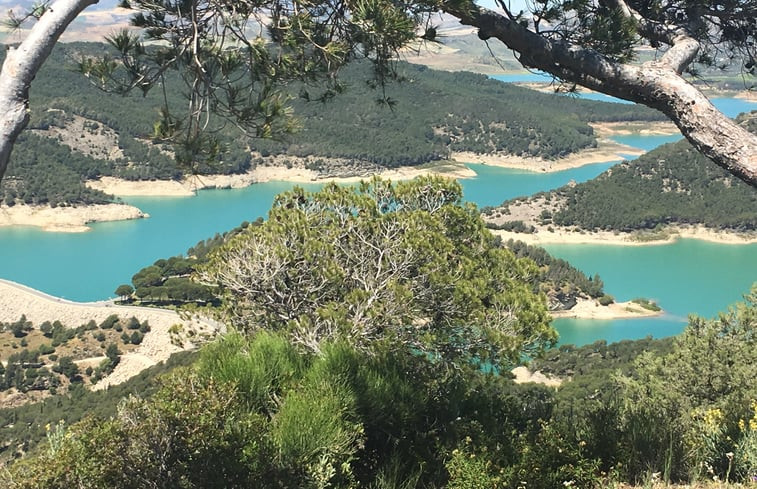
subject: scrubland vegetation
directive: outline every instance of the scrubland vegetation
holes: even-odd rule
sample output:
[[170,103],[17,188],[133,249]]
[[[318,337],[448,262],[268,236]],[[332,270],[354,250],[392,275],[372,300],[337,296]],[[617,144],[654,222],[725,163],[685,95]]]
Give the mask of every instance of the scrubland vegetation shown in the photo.
[[[562,348],[558,354],[564,363],[575,357],[589,374],[581,374],[575,367],[561,370],[573,379],[557,390],[537,385],[515,385],[507,377],[469,365],[453,370],[429,357],[378,346],[367,354],[340,341],[323,343],[320,354],[305,354],[279,333],[261,332],[249,338],[234,333],[203,349],[199,362],[163,378],[159,391],[150,397],[131,396],[109,419],[53,428],[36,455],[12,465],[13,487],[150,487],[157,481],[161,487],[515,487],[524,483],[529,487],[610,487],[622,481],[731,479],[748,483],[753,476],[757,415],[751,374],[755,346],[744,321],[754,321],[755,304],[751,301],[717,321],[695,320],[681,337],[671,342],[623,342],[622,347],[595,345],[579,349]],[[701,361],[715,350],[712,361]]]
[[[6,406],[42,399],[50,395],[65,393],[75,384],[94,384],[110,373],[119,362],[122,353],[127,353],[142,342],[144,336],[152,329],[147,321],[141,322],[133,317],[123,320],[113,314],[99,324],[93,320],[74,328],[64,326],[60,321],[46,321],[35,326],[23,316],[17,321],[0,325],[0,402]],[[79,365],[83,360],[87,365]]]

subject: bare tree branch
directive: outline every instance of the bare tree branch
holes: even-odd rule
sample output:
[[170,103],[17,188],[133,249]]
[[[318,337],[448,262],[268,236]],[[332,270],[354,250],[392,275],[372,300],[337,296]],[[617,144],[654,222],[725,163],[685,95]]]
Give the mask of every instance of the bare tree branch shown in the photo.
[[560,39],[550,39],[536,33],[502,14],[468,3],[464,8],[449,9],[449,13],[458,17],[463,24],[478,27],[481,40],[495,38],[519,53],[521,62],[526,66],[543,70],[560,78],[612,96],[643,104],[661,111],[669,117],[696,148],[719,165],[753,186],[757,186],[757,135],[752,134],[718,111],[700,91],[680,75],[696,56],[699,48],[698,41],[679,29],[676,35],[670,39],[673,44],[661,60],[635,65],[614,61],[592,49]]

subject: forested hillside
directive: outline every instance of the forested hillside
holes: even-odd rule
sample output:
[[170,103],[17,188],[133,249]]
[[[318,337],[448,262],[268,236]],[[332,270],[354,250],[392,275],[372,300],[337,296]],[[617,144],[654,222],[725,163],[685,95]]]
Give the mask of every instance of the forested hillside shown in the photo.
[[0,193],[3,203],[10,206],[20,203],[33,204],[47,204],[54,207],[61,204],[100,203],[108,202],[113,199],[102,192],[86,187],[83,182],[89,175],[96,176],[109,173],[101,171],[102,161],[78,153],[52,139],[34,134],[27,131],[20,136],[15,146],[9,170],[0,184]]
[[[555,225],[590,230],[609,230],[627,232],[652,229],[669,225],[704,225],[710,228],[737,231],[753,231],[757,229],[757,195],[752,187],[731,175],[704,157],[687,142],[684,140],[659,147],[635,160],[616,165],[594,179],[583,183],[567,185],[550,192],[538,194],[527,199],[517,199],[517,205],[533,205],[539,217],[535,221],[521,222],[522,227]],[[507,212],[487,210],[492,215],[499,214],[498,228],[514,227],[517,222],[501,223],[502,218],[511,220],[514,201],[502,203]],[[757,130],[757,111],[742,117],[743,123],[753,131]]]
[[661,116],[653,111],[629,105],[606,104],[539,92],[494,81],[485,76],[466,72],[447,73],[410,65],[400,66],[406,81],[386,86],[386,95],[397,103],[391,111],[373,102],[381,93],[370,90],[363,81],[368,77],[363,65],[354,65],[343,71],[348,90],[326,105],[295,102],[295,112],[302,118],[303,128],[290,142],[280,143],[265,141],[256,142],[255,147],[266,152],[280,152],[300,156],[313,155],[363,159],[385,166],[413,165],[446,157],[450,151],[470,151],[480,153],[501,153],[554,159],[594,145],[597,139],[586,122],[632,120],[662,120]]
[[520,241],[510,239],[503,245],[519,257],[526,257],[534,261],[539,266],[539,273],[533,277],[533,281],[536,287],[547,295],[551,311],[570,309],[576,304],[578,298],[601,298],[604,294],[604,284],[598,274],[593,277],[589,277],[566,261],[553,256],[543,248],[529,245]]
[[[369,87],[370,66],[356,63],[340,73],[346,90],[326,103],[304,100],[305,86],[288,87],[301,129],[286,141],[254,140],[243,139],[230,127],[223,128],[224,152],[211,164],[202,164],[190,170],[201,174],[246,172],[255,163],[250,152],[334,158],[384,167],[419,164],[446,158],[451,151],[497,152],[555,158],[595,145],[595,137],[587,122],[626,120],[662,120],[662,116],[646,108],[572,99],[506,85],[476,74],[438,72],[405,63],[399,67],[405,81],[387,86],[385,94]],[[101,54],[107,49],[102,44],[74,43],[58,45],[32,85],[31,95],[32,120],[29,129],[16,146],[6,178],[0,187],[0,196],[5,203],[17,202],[63,204],[101,202],[107,197],[85,188],[82,182],[105,174],[133,180],[180,178],[186,169],[177,169],[170,152],[148,141],[162,101],[158,91],[125,97],[100,91],[74,69],[81,56]],[[172,88],[170,71],[167,94],[170,104],[181,105],[181,90]],[[375,103],[383,95],[393,102],[391,108]]]
[[[563,187],[553,193],[566,198],[564,207],[552,217],[557,225],[576,226],[587,229],[628,230],[647,229],[666,224],[702,224],[713,228],[745,231],[757,229],[757,194],[754,189],[705,158],[686,141],[665,145],[631,162],[615,166],[595,179],[572,187]],[[751,130],[757,130],[757,118],[753,118],[749,124]]]

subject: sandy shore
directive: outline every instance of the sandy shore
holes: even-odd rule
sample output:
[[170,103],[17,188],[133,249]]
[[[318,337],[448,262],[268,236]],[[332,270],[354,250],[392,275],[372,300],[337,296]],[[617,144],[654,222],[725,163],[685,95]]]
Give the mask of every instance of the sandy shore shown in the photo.
[[555,160],[547,160],[540,158],[515,156],[511,155],[481,154],[469,152],[455,152],[451,154],[451,158],[459,162],[474,163],[537,172],[553,172],[562,171],[583,166],[590,164],[623,160],[625,155],[639,156],[645,151],[602,138],[598,138],[598,148],[586,149],[566,157]]
[[532,372],[525,366],[519,366],[510,371],[514,376],[514,382],[520,384],[529,382],[543,384],[552,387],[556,387],[561,386],[562,380],[558,378],[553,378],[546,375],[539,371]]
[[757,91],[739,91],[732,97],[746,100],[752,102],[757,102]]
[[550,314],[555,318],[605,319],[625,319],[630,318],[659,316],[665,313],[662,311],[651,311],[642,307],[638,304],[629,301],[625,302],[613,303],[607,306],[603,306],[593,299],[579,299],[574,307],[568,310],[562,311],[552,311]]
[[4,205],[0,206],[0,227],[19,225],[40,227],[45,231],[68,232],[83,232],[91,229],[86,224],[95,222],[125,220],[149,217],[139,209],[130,205],[120,204],[103,204],[73,207],[32,206],[18,204],[10,207]]
[[[324,176],[315,171],[304,168],[281,166],[258,166],[247,173],[236,175],[218,175],[189,177],[181,181],[129,181],[111,177],[103,177],[99,180],[87,182],[87,186],[116,196],[189,196],[201,189],[224,188],[242,188],[253,184],[274,181],[283,181],[295,183],[314,183],[325,182],[352,183],[367,179],[372,175],[342,177],[334,176]],[[441,164],[436,166],[422,167],[402,167],[383,171],[377,174],[383,178],[394,180],[408,180],[421,175],[440,174],[454,178],[473,178],[477,174],[463,165],[453,164]]]
[[[310,169],[281,166],[260,166],[247,173],[239,175],[216,175],[187,178],[181,181],[165,180],[143,181],[132,181],[109,177],[87,182],[87,186],[117,196],[185,197],[194,195],[197,190],[215,188],[241,188],[257,183],[273,181],[284,181],[296,183],[313,183],[334,181],[340,183],[352,183],[367,179],[372,175],[342,177],[324,176]],[[71,207],[60,207],[16,205],[11,207],[0,206],[0,226],[37,226],[46,231],[67,232],[83,232],[91,229],[86,224],[94,222],[122,220],[149,217],[138,208],[124,204],[104,204],[98,205]],[[381,172],[378,176],[393,180],[408,180],[421,175],[439,174],[454,178],[473,178],[477,174],[460,163],[442,163],[435,166],[421,167],[402,167]]]
[[680,134],[680,130],[670,121],[655,122],[639,121],[630,121],[628,122],[614,122],[592,123],[590,124],[599,137],[605,137],[617,135],[626,135],[637,134],[646,136],[659,135],[671,135]]
[[51,321],[58,320],[68,327],[76,327],[93,319],[99,323],[112,314],[116,314],[123,318],[135,317],[141,321],[148,320],[152,330],[145,336],[143,342],[131,353],[122,356],[121,361],[112,374],[94,386],[96,390],[125,381],[150,366],[168,359],[171,354],[195,346],[186,342],[183,348],[172,344],[169,332],[171,326],[178,324],[196,331],[211,333],[219,326],[213,322],[202,318],[183,319],[174,311],[162,309],[115,305],[107,301],[91,303],[80,303],[63,300],[6,280],[0,280],[0,322],[12,322],[17,320],[24,314],[36,326],[47,320]]
[[[327,182],[348,183],[355,183],[371,177],[373,175],[344,177],[328,176],[321,176],[316,172],[306,169],[288,168],[280,167],[259,167],[254,170],[259,182],[276,181],[283,181],[299,183]],[[401,167],[394,169],[388,169],[375,174],[381,178],[395,181],[400,180],[409,180],[421,176],[433,174],[443,175],[452,178],[472,178],[477,175],[474,171],[461,164],[440,164],[435,166],[413,167]]]
[[188,182],[169,180],[133,181],[120,179],[115,177],[104,176],[97,180],[91,180],[86,182],[86,186],[93,189],[99,190],[112,195],[123,196],[189,196],[193,195],[194,191],[192,187]]
[[[257,183],[271,180],[270,175],[276,175],[275,171],[271,172],[266,168],[261,171],[255,169],[245,174],[219,175],[189,176],[181,180],[157,180],[135,181],[121,179],[114,177],[102,177],[98,180],[87,181],[86,185],[91,188],[99,190],[112,195],[121,196],[181,197],[194,195],[198,190],[218,188],[242,188]],[[291,177],[293,181],[310,181],[311,175],[309,170],[288,169],[283,167],[280,172],[282,178]]]
[[757,243],[757,233],[749,234],[740,234],[713,230],[702,226],[694,227],[679,227],[671,226],[659,234],[659,238],[655,239],[655,235],[650,235],[648,239],[639,239],[645,235],[634,233],[617,233],[605,231],[589,232],[582,233],[559,227],[553,227],[554,232],[550,232],[544,229],[540,229],[535,233],[521,233],[499,230],[491,230],[491,232],[506,241],[510,239],[522,241],[531,245],[560,244],[586,244],[603,245],[642,246],[671,244],[680,239],[694,239],[721,244],[743,245]]

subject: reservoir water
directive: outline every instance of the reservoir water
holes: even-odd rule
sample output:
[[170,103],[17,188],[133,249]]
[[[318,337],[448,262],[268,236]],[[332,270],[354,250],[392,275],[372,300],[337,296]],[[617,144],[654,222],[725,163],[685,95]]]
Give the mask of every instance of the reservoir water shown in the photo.
[[[24,227],[0,228],[0,276],[70,300],[89,301],[111,297],[118,284],[128,283],[135,272],[158,259],[180,254],[199,241],[266,214],[275,194],[292,187],[289,183],[271,182],[242,189],[201,191],[194,197],[162,198],[129,198],[125,200],[150,214],[150,219],[95,224],[89,233],[50,233]],[[599,273],[606,284],[606,291],[622,301],[642,296],[656,300],[668,312],[662,318],[607,321],[558,320],[555,324],[561,334],[561,343],[583,344],[600,339],[611,341],[648,336],[662,337],[680,332],[689,313],[710,316],[741,298],[757,278],[757,245],[721,245],[688,240],[668,245],[635,247],[582,245],[550,245],[548,251],[569,261],[589,274]],[[478,174],[477,178],[462,181],[466,199],[482,206],[498,204],[507,199],[558,187],[572,180],[579,182],[591,179],[613,165],[609,162],[548,174],[510,170],[480,165],[470,165]],[[635,136],[617,138],[620,142],[645,149],[679,138],[675,136]],[[757,110],[757,104],[723,98],[726,110]]]

